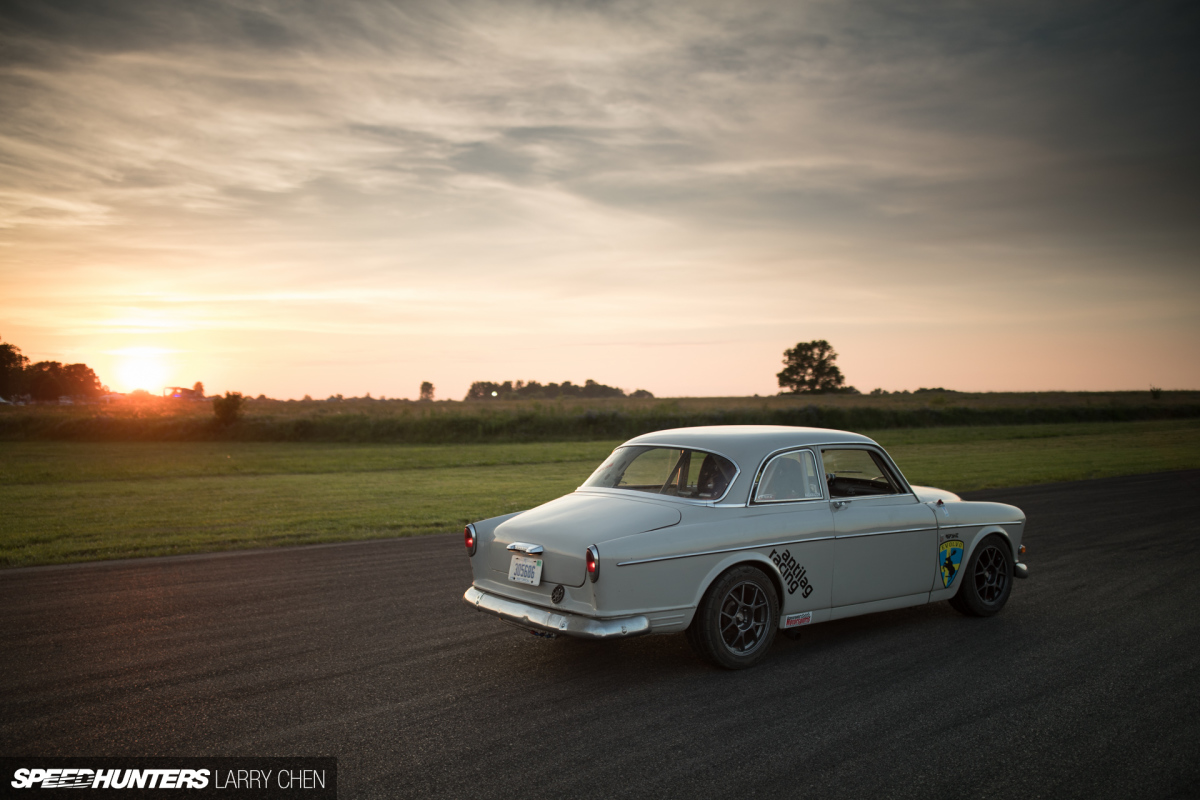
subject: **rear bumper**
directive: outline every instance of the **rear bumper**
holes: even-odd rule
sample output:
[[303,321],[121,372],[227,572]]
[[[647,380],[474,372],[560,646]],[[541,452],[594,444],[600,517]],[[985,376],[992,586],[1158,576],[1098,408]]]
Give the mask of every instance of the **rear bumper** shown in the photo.
[[492,614],[506,621],[527,629],[548,633],[591,639],[625,638],[650,633],[650,622],[645,616],[638,616],[604,620],[567,613],[562,613],[483,592],[472,586],[464,593],[464,601],[478,610]]

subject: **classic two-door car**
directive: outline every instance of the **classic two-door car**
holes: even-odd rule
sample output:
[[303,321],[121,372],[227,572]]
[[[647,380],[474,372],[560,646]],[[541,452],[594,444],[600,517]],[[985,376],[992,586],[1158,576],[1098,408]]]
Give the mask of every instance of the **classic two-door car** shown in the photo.
[[618,447],[575,492],[532,509],[468,524],[463,533],[474,581],[463,597],[469,605],[542,636],[569,636],[602,639],[683,631],[698,655],[732,670],[752,666],[766,655],[777,632],[856,615],[945,600],[966,615],[990,616],[1005,606],[1015,577],[1026,577],[1027,567],[1019,561],[1026,516],[1017,508],[997,503],[964,501],[949,491],[910,485],[883,448],[866,436],[836,430],[772,426],[714,426],[659,431],[639,436]]

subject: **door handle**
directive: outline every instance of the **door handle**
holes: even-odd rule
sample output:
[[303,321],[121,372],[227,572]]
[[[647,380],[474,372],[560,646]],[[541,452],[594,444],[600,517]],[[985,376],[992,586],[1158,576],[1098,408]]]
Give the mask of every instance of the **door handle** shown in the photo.
[[841,509],[849,505],[849,501],[843,500],[837,500],[832,502],[834,509]]

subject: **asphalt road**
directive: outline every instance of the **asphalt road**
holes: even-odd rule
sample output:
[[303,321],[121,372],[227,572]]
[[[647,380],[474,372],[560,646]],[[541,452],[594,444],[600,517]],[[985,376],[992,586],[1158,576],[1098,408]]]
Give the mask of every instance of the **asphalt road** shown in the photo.
[[798,642],[779,637],[767,663],[735,674],[708,667],[691,655],[682,635],[603,643],[537,639],[468,608],[459,598],[471,579],[458,535],[259,552],[15,570],[0,573],[0,755],[337,755],[341,797],[814,797],[1196,797],[1200,786],[1200,471],[973,493],[1019,506],[1027,512],[1030,579],[1017,584],[1006,610],[990,620],[965,619],[943,603],[814,626]]

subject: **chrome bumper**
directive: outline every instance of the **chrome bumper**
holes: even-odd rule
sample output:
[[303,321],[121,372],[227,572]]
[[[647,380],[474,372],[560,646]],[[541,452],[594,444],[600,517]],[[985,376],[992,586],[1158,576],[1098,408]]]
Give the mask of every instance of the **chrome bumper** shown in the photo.
[[478,610],[492,614],[506,621],[528,629],[548,633],[593,639],[604,639],[630,637],[650,633],[649,620],[643,616],[638,616],[607,620],[596,619],[568,613],[558,613],[533,605],[500,597],[480,591],[472,586],[464,593],[464,601]]
[[1014,565],[1014,574],[1016,578],[1023,579],[1028,578],[1028,567],[1023,563],[1017,561]]

